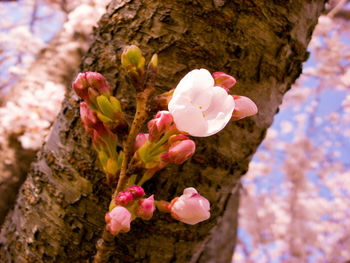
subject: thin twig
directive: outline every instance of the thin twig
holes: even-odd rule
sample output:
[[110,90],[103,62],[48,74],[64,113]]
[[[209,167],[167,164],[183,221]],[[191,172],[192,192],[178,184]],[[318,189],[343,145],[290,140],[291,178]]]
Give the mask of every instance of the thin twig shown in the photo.
[[135,139],[145,121],[147,117],[147,103],[150,96],[154,91],[154,87],[149,85],[145,90],[137,94],[136,99],[136,111],[134,119],[130,129],[130,131],[126,140],[123,144],[124,156],[122,163],[118,184],[113,196],[114,197],[121,191],[123,190],[127,183],[128,177],[126,173],[128,166],[129,161],[131,157],[134,145]]
[[[126,171],[128,167],[129,161],[131,158],[134,145],[135,139],[145,121],[147,117],[147,104],[149,98],[155,90],[153,86],[149,85],[143,91],[138,93],[136,97],[136,113],[127,138],[123,144],[124,155],[121,169],[117,187],[114,193],[113,192],[112,200],[116,197],[118,193],[124,189],[127,184],[129,177]],[[105,228],[101,238],[98,242],[96,247],[97,251],[93,263],[103,263],[108,262],[111,253],[114,249],[115,245],[114,236]]]

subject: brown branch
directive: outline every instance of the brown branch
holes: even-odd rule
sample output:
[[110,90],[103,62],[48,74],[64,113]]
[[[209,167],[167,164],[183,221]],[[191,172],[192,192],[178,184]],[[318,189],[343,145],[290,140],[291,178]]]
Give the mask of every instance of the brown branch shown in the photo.
[[136,95],[136,113],[132,124],[130,130],[129,134],[126,140],[123,144],[124,152],[124,156],[123,160],[119,179],[118,184],[116,190],[113,195],[113,198],[121,191],[123,190],[127,182],[128,178],[126,171],[127,171],[129,161],[131,157],[134,145],[135,139],[147,117],[147,103],[150,96],[155,91],[154,86],[148,85],[145,90],[141,92]]
[[114,251],[115,243],[114,236],[105,228],[102,235],[101,239],[99,239],[96,246],[97,250],[97,252],[94,258],[94,263],[103,263],[108,262],[112,251]]
[[[148,115],[147,112],[147,105],[149,98],[155,90],[153,86],[148,85],[144,91],[137,93],[136,98],[136,113],[127,138],[123,143],[124,155],[121,168],[118,184],[115,191],[112,196],[112,201],[114,200],[118,193],[122,191],[125,187],[129,178],[129,174],[127,174],[127,170],[132,153],[134,145],[135,139],[146,119]],[[114,240],[114,236],[105,228],[101,238],[98,242],[96,248],[98,249],[94,258],[94,263],[101,263],[108,262],[111,253],[114,249],[115,244]]]

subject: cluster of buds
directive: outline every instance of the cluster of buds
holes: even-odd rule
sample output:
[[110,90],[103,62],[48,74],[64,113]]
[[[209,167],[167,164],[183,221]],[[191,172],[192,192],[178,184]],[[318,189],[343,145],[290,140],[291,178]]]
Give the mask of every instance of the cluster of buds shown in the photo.
[[77,77],[73,83],[73,88],[77,95],[83,99],[89,108],[95,112],[99,120],[103,122],[110,130],[116,133],[124,133],[128,130],[128,125],[125,119],[122,111],[120,102],[112,95],[112,90],[109,84],[105,78],[99,73],[95,72],[87,72],[85,73],[80,73]]
[[123,156],[122,152],[119,155],[116,151],[118,140],[116,133],[123,134],[127,129],[127,124],[122,113],[120,103],[116,98],[112,96],[112,90],[108,82],[101,74],[94,72],[88,72],[84,73],[80,73],[73,83],[73,88],[77,95],[81,97],[84,101],[80,103],[80,114],[85,129],[92,139],[94,147],[98,153],[99,160],[107,176],[107,182],[110,184],[115,184],[120,170]]
[[110,206],[110,212],[106,214],[105,219],[107,227],[111,234],[116,235],[120,233],[127,233],[130,229],[130,224],[134,219],[139,218],[146,220],[150,220],[156,207],[157,207],[160,212],[170,213],[173,218],[186,224],[193,225],[206,220],[210,217],[210,204],[208,200],[199,194],[195,188],[191,187],[184,190],[182,195],[175,198],[170,202],[162,200],[158,201],[154,201],[153,195],[147,198],[142,198],[145,194],[143,189],[138,186],[131,186],[124,191],[119,193]]
[[137,135],[134,147],[135,153],[133,158],[141,160],[142,165],[147,171],[144,175],[144,177],[141,182],[144,183],[144,181],[149,179],[155,172],[165,167],[169,163],[182,164],[192,156],[195,151],[195,143],[185,135],[178,131],[171,115],[168,111],[159,111],[154,119],[150,120],[148,124],[149,134],[142,133]]
[[119,233],[124,233],[130,231],[130,222],[136,218],[140,218],[144,220],[150,220],[152,217],[155,209],[154,196],[152,195],[147,198],[143,198],[145,195],[143,188],[139,186],[131,186],[126,188],[126,190],[119,193],[114,200],[112,200],[110,207],[110,212],[106,214],[105,219],[107,227],[111,234],[116,235]]
[[132,45],[125,48],[122,54],[121,59],[121,63],[126,72],[128,78],[131,83],[135,88],[137,92],[142,91],[146,85],[154,85],[157,73],[158,67],[158,55],[156,54],[153,55],[149,63],[147,68],[147,72],[145,72],[145,59],[140,50],[137,46]]
[[122,152],[118,155],[116,151],[118,140],[117,135],[110,131],[102,121],[98,118],[96,113],[91,109],[89,107],[86,102],[80,102],[80,113],[84,128],[91,138],[94,146],[98,154],[99,159],[104,171],[107,175],[107,179],[109,183],[116,178],[117,175],[120,170],[122,158]]

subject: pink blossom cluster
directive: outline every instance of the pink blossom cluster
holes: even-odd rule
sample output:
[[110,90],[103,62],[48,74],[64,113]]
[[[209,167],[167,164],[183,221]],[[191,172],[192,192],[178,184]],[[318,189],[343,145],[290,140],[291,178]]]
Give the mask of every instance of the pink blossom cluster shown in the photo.
[[340,17],[348,12],[348,6],[343,6],[347,1],[328,1],[341,9],[337,14],[328,9],[329,15],[320,17],[310,45],[311,57],[317,63],[309,63],[305,65],[302,75],[285,97],[279,115],[285,118],[291,116],[288,120],[280,121],[276,118],[276,123],[268,132],[265,140],[250,165],[249,170],[243,180],[243,189],[241,197],[239,224],[247,236],[239,235],[238,242],[234,256],[234,262],[326,262],[343,263],[350,259],[350,219],[350,188],[349,180],[350,170],[348,148],[350,133],[350,58],[350,49],[345,36],[349,34],[350,24],[348,20]]
[[3,130],[2,135],[7,134],[19,134],[19,139],[24,149],[38,149],[42,144],[49,131],[51,124],[55,119],[61,107],[65,92],[65,89],[63,85],[51,82],[47,82],[42,90],[28,91],[22,92],[20,97],[14,102],[7,102],[5,106],[0,109],[0,126]]
[[111,234],[116,235],[130,231],[130,225],[131,221],[138,217],[144,220],[149,220],[152,218],[155,208],[154,199],[153,195],[147,198],[142,198],[145,194],[143,188],[139,186],[129,186],[125,191],[121,192],[117,195],[115,199],[112,203],[112,208],[110,212],[106,214],[105,220],[108,228]]
[[171,213],[173,218],[187,224],[193,225],[208,219],[210,216],[210,205],[208,200],[200,195],[194,187],[186,188],[181,196],[175,198],[169,203],[165,201],[154,201],[154,196],[152,195],[147,198],[142,198],[146,194],[141,186],[130,186],[124,191],[119,193],[112,204],[110,212],[106,214],[105,219],[107,227],[111,234],[116,235],[120,233],[125,233],[129,231],[131,221],[140,218],[144,220],[150,220],[152,217],[155,210],[155,202],[160,211],[163,212]]

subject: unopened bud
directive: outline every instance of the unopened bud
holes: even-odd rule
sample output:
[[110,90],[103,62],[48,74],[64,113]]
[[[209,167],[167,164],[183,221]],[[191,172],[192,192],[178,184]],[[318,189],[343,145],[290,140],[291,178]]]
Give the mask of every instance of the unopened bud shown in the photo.
[[112,211],[106,214],[105,219],[107,226],[108,229],[112,235],[116,235],[119,233],[125,233],[129,231],[130,229],[130,222],[132,221],[132,217],[130,212],[125,208],[121,206],[117,206],[112,209]]
[[112,94],[112,90],[108,82],[105,78],[104,76],[99,73],[95,72],[86,72],[85,74],[87,82],[90,87],[92,87],[98,91],[98,93],[104,95],[108,97]]
[[136,152],[140,147],[144,145],[147,140],[149,136],[149,134],[145,133],[139,133],[136,137],[134,145],[134,152]]
[[136,200],[137,199],[143,197],[145,194],[144,189],[142,187],[134,185],[134,186],[127,187],[126,192],[130,192]]
[[222,72],[216,72],[212,74],[213,77],[215,82],[215,86],[218,86],[224,88],[228,93],[228,91],[231,87],[235,85],[236,81],[235,78],[229,75]]
[[168,151],[168,152],[162,154],[161,156],[161,160],[165,162],[178,164],[182,164],[183,163],[187,160],[194,154],[195,150],[195,144],[193,140],[187,139],[188,140],[184,140],[176,142],[172,145],[170,147]]
[[155,83],[158,71],[158,55],[156,54],[154,54],[151,59],[148,65],[147,72],[147,84],[152,85],[152,87]]
[[131,192],[126,191],[124,192],[120,192],[115,199],[115,201],[116,205],[125,206],[126,206],[130,205],[133,201],[134,200],[133,196]]
[[158,55],[156,54],[154,54],[151,59],[149,63],[149,67],[152,67],[153,69],[157,69],[158,65]]
[[149,198],[145,199],[140,199],[138,202],[138,204],[134,211],[136,216],[141,218],[144,220],[148,220],[152,218],[154,210],[155,210],[154,200],[154,196],[152,194]]
[[127,71],[132,70],[136,70],[136,69],[144,67],[145,59],[142,54],[141,50],[136,46],[135,45],[131,45],[131,46],[126,47],[123,52],[121,58],[121,63],[122,65]]
[[157,139],[164,133],[165,133],[172,123],[173,119],[172,115],[167,111],[162,111],[158,112],[155,118],[149,121],[148,125],[149,133],[149,137],[150,141],[153,141]]
[[88,88],[87,82],[85,77],[85,73],[79,73],[75,80],[72,84],[72,86],[76,94],[84,100],[86,101],[88,96],[87,90]]
[[184,223],[192,225],[196,224],[202,221],[207,220],[210,216],[210,204],[208,200],[200,195],[195,188],[191,187],[190,188],[186,188],[181,196],[176,198],[172,200],[170,207],[171,211],[171,215],[176,219]]
[[84,127],[84,128],[89,135],[92,136],[93,134],[93,129],[96,128],[96,127],[100,121],[98,120],[97,116],[94,112],[94,111],[90,109],[86,102],[81,102],[80,105],[80,114]]
[[96,101],[96,97],[99,95],[104,95],[108,97],[112,94],[112,89],[107,81],[100,73],[94,72],[86,72],[84,73],[79,73],[72,86],[77,95],[80,97],[90,105],[95,105]]
[[255,115],[258,111],[258,109],[255,103],[249,98],[244,96],[232,95],[233,99],[234,97],[235,106],[234,110],[232,114],[231,120],[237,120],[250,116]]

